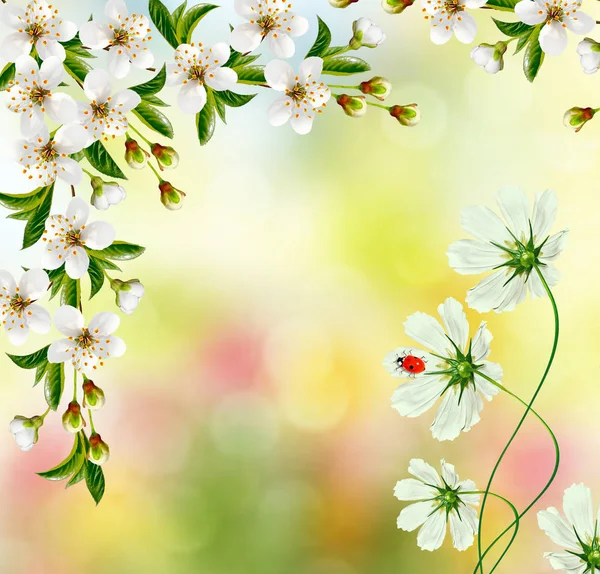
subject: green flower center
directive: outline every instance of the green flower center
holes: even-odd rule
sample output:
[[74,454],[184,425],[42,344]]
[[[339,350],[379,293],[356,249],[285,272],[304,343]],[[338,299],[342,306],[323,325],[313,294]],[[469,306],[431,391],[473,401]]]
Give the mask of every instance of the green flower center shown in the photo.
[[206,69],[200,65],[196,64],[189,69],[188,75],[190,80],[196,81],[202,84],[204,83],[204,78]]
[[298,83],[292,88],[286,90],[286,95],[291,98],[295,101],[301,101],[305,99],[307,92],[305,86]]
[[447,515],[452,511],[458,511],[459,507],[463,504],[459,496],[458,489],[451,489],[444,481],[444,487],[434,487],[439,491],[439,495],[434,500],[438,505],[436,510],[444,509]]
[[456,366],[456,371],[459,376],[464,379],[470,379],[472,376],[474,370],[474,366],[468,361],[463,361]]
[[592,551],[587,555],[587,560],[589,565],[592,566],[596,567],[600,566],[600,550],[596,549]]
[[536,262],[536,256],[534,252],[525,250],[521,252],[520,258],[520,262],[522,266],[526,269],[531,269]]
[[114,35],[111,41],[112,46],[125,46],[129,44],[130,40],[130,35],[128,31],[124,29],[119,29],[114,31]]
[[45,162],[52,162],[58,156],[58,152],[54,148],[54,142],[50,141],[44,147],[37,150],[41,158]]

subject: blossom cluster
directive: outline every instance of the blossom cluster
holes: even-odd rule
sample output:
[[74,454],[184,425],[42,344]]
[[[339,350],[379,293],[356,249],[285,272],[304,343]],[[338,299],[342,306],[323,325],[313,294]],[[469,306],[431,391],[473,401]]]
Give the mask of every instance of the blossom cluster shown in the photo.
[[[32,332],[48,336],[53,325],[64,336],[30,355],[8,355],[19,368],[35,371],[35,384],[43,382],[47,411],[29,418],[18,414],[9,425],[18,446],[28,452],[37,442],[46,417],[61,406],[65,384],[65,369],[74,371],[73,396],[62,416],[63,427],[75,437],[72,451],[63,462],[39,475],[50,480],[68,480],[69,485],[84,481],[97,503],[103,497],[105,485],[101,467],[109,458],[109,448],[95,428],[92,414],[106,404],[105,391],[97,385],[106,361],[124,355],[126,343],[115,334],[121,319],[111,311],[98,312],[88,323],[84,320],[82,286],[88,281],[91,299],[107,286],[115,292],[117,308],[125,315],[133,314],[144,295],[144,285],[137,279],[118,279],[122,264],[143,254],[144,247],[117,239],[117,232],[109,222],[97,220],[91,212],[113,210],[128,197],[122,182],[127,179],[113,151],[120,140],[128,169],[147,169],[157,178],[160,201],[169,211],[182,208],[186,194],[164,179],[163,172],[177,168],[180,156],[170,144],[149,140],[148,132],[173,140],[174,132],[161,92],[171,89],[182,114],[194,115],[199,144],[207,144],[214,134],[217,116],[225,123],[227,108],[239,108],[251,102],[256,94],[237,93],[238,86],[258,86],[279,94],[264,113],[273,127],[289,123],[297,134],[309,134],[315,118],[322,114],[333,96],[348,116],[361,117],[369,105],[385,109],[404,126],[413,126],[420,120],[417,104],[386,106],[381,104],[391,93],[391,82],[379,75],[354,86],[326,84],[322,77],[328,74],[344,77],[371,71],[368,62],[346,53],[375,48],[385,41],[385,33],[368,19],[360,18],[352,24],[352,35],[344,46],[331,46],[331,30],[320,18],[314,45],[296,70],[286,61],[297,53],[295,40],[309,32],[309,20],[293,11],[291,2],[280,0],[239,0],[234,3],[238,20],[222,41],[209,46],[194,40],[195,29],[217,5],[183,3],[171,13],[160,0],[148,0],[148,16],[129,12],[124,0],[107,0],[102,13],[79,25],[65,19],[59,9],[45,0],[31,0],[24,9],[6,1],[0,7],[0,20],[10,30],[0,43],[0,56],[9,62],[0,74],[0,90],[5,92],[6,108],[19,117],[21,135],[16,146],[16,161],[31,192],[23,194],[0,193],[0,205],[14,212],[8,217],[26,222],[23,235],[23,249],[43,244],[40,266],[27,270],[17,280],[7,271],[0,271],[0,313],[7,338],[12,345],[24,345]],[[160,65],[151,50],[153,25],[173,50],[172,59]],[[115,83],[126,81],[133,70],[152,75],[143,83],[120,89]],[[72,196],[65,212],[56,212],[54,200],[63,189]],[[265,45],[272,58],[265,66],[256,64],[258,48]],[[60,296],[60,306],[52,318],[44,304],[44,300]],[[332,94],[333,87],[358,91],[362,95]]]

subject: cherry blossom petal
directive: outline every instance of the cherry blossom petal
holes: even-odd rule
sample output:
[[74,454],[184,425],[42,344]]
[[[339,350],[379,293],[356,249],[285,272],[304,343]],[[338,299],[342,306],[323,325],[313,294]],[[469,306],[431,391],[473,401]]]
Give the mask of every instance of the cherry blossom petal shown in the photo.
[[576,17],[568,16],[564,17],[563,21],[571,32],[580,35],[584,35],[592,31],[596,25],[595,19],[585,13],[578,10]]
[[432,23],[430,30],[430,38],[433,43],[437,45],[441,45],[447,43],[451,38],[453,33],[453,29],[449,24],[437,23],[438,18],[437,16],[433,16],[435,23]]
[[75,351],[75,346],[72,340],[68,339],[60,339],[62,340],[55,341],[51,344],[48,350],[48,361],[51,363],[61,363],[69,361]]
[[110,335],[118,329],[120,322],[118,315],[110,312],[102,312],[95,315],[89,324],[89,329],[90,333],[98,337],[102,337]]
[[90,49],[97,50],[103,49],[109,45],[113,37],[113,33],[110,27],[106,24],[94,21],[84,23],[81,28],[79,33],[82,44]]
[[35,332],[39,334],[46,334],[50,332],[52,322],[50,315],[46,309],[41,306],[36,304],[31,304],[26,310],[26,317],[29,327]]
[[27,340],[29,332],[29,328],[25,319],[22,314],[17,315],[16,313],[9,315],[6,319],[5,330],[11,344],[15,346],[22,346]]
[[117,79],[122,79],[126,77],[130,71],[131,65],[129,57],[125,52],[118,48],[112,48],[109,53],[108,62],[108,68],[110,73]]
[[553,21],[549,24],[544,25],[539,35],[540,46],[545,53],[550,56],[558,56],[566,49],[568,42],[567,32],[560,22]]
[[536,25],[540,24],[546,20],[547,14],[546,9],[536,2],[531,0],[522,0],[515,5],[515,13],[519,20],[524,23],[530,25]]
[[70,248],[66,257],[65,268],[66,274],[72,279],[79,279],[85,275],[89,267],[89,257],[84,248],[77,246]]
[[178,96],[178,103],[181,110],[187,114],[195,114],[201,111],[206,103],[207,97],[205,86],[196,81],[191,81],[183,85]]
[[292,100],[286,96],[274,101],[267,110],[268,118],[270,125],[277,127],[286,123],[291,118],[293,107]]
[[110,97],[112,90],[112,83],[110,75],[104,69],[95,69],[88,73],[84,82],[84,91],[87,98],[91,101],[95,101],[98,103],[105,103]]
[[454,33],[457,39],[462,43],[469,44],[475,39],[477,32],[477,25],[475,19],[469,14],[464,11],[461,15],[456,17],[454,28]]
[[288,35],[278,30],[273,30],[268,36],[269,48],[273,55],[278,58],[289,58],[293,56],[295,52],[295,44],[292,38]]
[[65,48],[55,39],[47,37],[43,37],[36,42],[36,48],[41,59],[45,60],[54,56],[64,63],[66,56]]
[[282,60],[273,60],[265,66],[264,73],[267,84],[273,89],[277,91],[285,91],[285,90],[293,87],[296,81],[296,76],[290,64]]
[[20,56],[29,54],[32,44],[31,39],[26,35],[20,32],[16,32],[7,36],[2,43],[0,50],[0,54],[2,58],[10,62],[16,61]]
[[255,23],[249,23],[249,22],[237,26],[230,34],[230,44],[233,49],[243,54],[251,52],[258,48],[262,40],[261,28]]
[[105,7],[105,13],[108,18],[116,22],[123,22],[129,15],[127,7],[124,0],[109,0]]
[[54,316],[54,322],[57,329],[64,335],[68,337],[76,337],[80,336],[85,324],[84,318],[81,312],[74,307],[67,305],[62,305],[56,312]]
[[233,69],[222,67],[210,69],[206,76],[206,84],[213,89],[218,91],[229,90],[235,86],[237,82],[237,74]]
[[59,153],[69,155],[81,151],[86,143],[87,137],[86,131],[82,126],[75,124],[70,124],[60,127],[54,136],[55,148]]
[[115,236],[115,231],[112,225],[103,221],[94,221],[85,227],[85,228],[81,233],[81,240],[85,243],[86,247],[96,250],[101,250],[109,246],[114,242]]
[[21,296],[25,299],[30,299],[31,301],[35,301],[41,298],[48,290],[50,283],[47,273],[42,269],[31,269],[23,274],[19,283],[19,289]]
[[318,57],[309,57],[302,62],[300,66],[299,73],[300,78],[302,82],[306,84],[310,82],[317,81],[321,75],[323,67],[323,60]]
[[69,123],[74,121],[77,119],[78,111],[77,104],[70,95],[63,93],[54,93],[45,99],[46,112],[51,120],[60,125]]

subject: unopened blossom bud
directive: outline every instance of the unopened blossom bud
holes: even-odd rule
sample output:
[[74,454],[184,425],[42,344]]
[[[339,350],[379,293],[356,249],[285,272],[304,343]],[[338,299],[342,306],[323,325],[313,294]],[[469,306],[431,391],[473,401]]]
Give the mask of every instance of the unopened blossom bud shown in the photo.
[[105,394],[103,390],[95,385],[93,381],[87,379],[82,386],[84,394],[83,407],[92,410],[99,410],[105,405]]
[[144,286],[139,280],[135,279],[124,281],[116,279],[111,281],[111,288],[116,292],[116,304],[124,314],[132,314],[134,310],[138,307],[140,300],[144,294]]
[[403,126],[412,127],[419,123],[421,115],[417,103],[404,106],[396,105],[388,109],[391,116],[396,118]]
[[586,37],[577,45],[577,52],[580,56],[580,62],[583,69],[586,74],[592,74],[598,71],[600,67],[600,44],[594,40]]
[[72,401],[65,412],[62,417],[62,422],[64,429],[68,432],[75,434],[82,430],[85,425],[85,422],[81,413],[81,407],[77,401]]
[[403,12],[407,8],[413,4],[415,0],[382,0],[382,6],[385,11],[390,14],[398,14]]
[[351,96],[346,94],[342,94],[336,97],[337,102],[342,108],[345,114],[351,117],[363,117],[367,112],[366,96]]
[[137,141],[127,136],[125,144],[126,151],[125,155],[125,159],[131,169],[143,169],[146,165],[150,156],[150,154],[140,147]]
[[596,110],[589,107],[586,108],[574,107],[566,111],[563,118],[565,126],[569,127],[578,132],[582,129],[584,125],[594,117]]
[[110,450],[108,445],[104,442],[99,434],[94,432],[89,439],[89,444],[90,448],[89,453],[89,459],[93,464],[102,465],[108,461],[110,456]]
[[347,7],[353,3],[357,2],[359,0],[329,0],[330,5],[334,7],[335,8],[345,8]]
[[106,210],[111,206],[117,204],[126,198],[126,190],[121,186],[114,182],[107,182],[98,177],[93,177],[91,180],[91,185],[93,190],[90,202],[97,210]]
[[170,210],[178,210],[182,208],[183,200],[186,195],[184,192],[173,187],[169,182],[161,181],[159,187],[161,194],[161,201],[166,208]]
[[38,441],[38,432],[44,421],[43,417],[37,416],[29,418],[18,415],[14,417],[9,426],[10,432],[12,433],[18,447],[23,451],[30,451]]
[[167,146],[163,146],[157,143],[152,145],[151,152],[156,159],[162,172],[165,169],[173,169],[177,167],[179,163],[179,155],[173,147]]
[[361,83],[359,86],[361,92],[373,96],[381,101],[385,100],[386,97],[390,95],[392,88],[391,82],[385,78],[377,76],[367,81]]
[[353,36],[349,43],[350,47],[354,50],[358,50],[362,46],[370,48],[374,48],[384,42],[387,37],[381,28],[375,25],[367,18],[362,17],[352,23]]
[[500,71],[504,68],[504,61],[503,56],[507,49],[507,42],[500,41],[493,45],[484,43],[483,43],[473,48],[470,53],[471,57],[476,64],[484,69],[487,73],[494,74]]

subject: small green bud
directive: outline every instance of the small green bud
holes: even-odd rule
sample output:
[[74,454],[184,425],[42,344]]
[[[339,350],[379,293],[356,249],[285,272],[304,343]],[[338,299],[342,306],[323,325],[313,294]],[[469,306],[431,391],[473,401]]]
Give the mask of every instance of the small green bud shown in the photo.
[[183,200],[186,195],[184,192],[173,187],[169,182],[161,181],[159,187],[161,194],[161,201],[166,208],[170,210],[180,210],[183,204]]
[[359,0],[329,0],[330,5],[334,7],[335,8],[345,8],[347,7],[353,3],[357,2]]
[[106,210],[111,206],[117,204],[126,198],[126,190],[121,186],[114,182],[107,182],[99,177],[93,177],[90,181],[93,190],[90,202],[97,210]]
[[382,6],[385,11],[390,14],[398,14],[402,13],[405,9],[409,7],[413,4],[415,0],[382,0]]
[[89,439],[90,450],[89,451],[89,459],[93,464],[102,465],[108,461],[110,456],[110,450],[108,445],[104,442],[99,434],[94,432]]
[[62,417],[62,422],[64,429],[68,432],[75,434],[82,430],[85,425],[85,422],[81,413],[81,407],[77,401],[72,401],[65,412]]
[[127,136],[125,144],[126,151],[125,155],[125,159],[131,169],[143,169],[146,165],[150,156],[145,150],[140,147],[137,141]]
[[93,381],[88,380],[83,383],[82,387],[84,392],[83,407],[92,410],[99,410],[105,405],[105,394],[103,390],[95,385]]
[[572,128],[577,132],[578,132],[582,129],[584,125],[594,117],[596,110],[589,107],[586,108],[574,107],[566,111],[563,119],[565,126]]
[[157,143],[152,146],[151,151],[152,155],[156,158],[162,172],[165,169],[173,169],[177,167],[179,163],[179,155],[173,147],[167,146],[163,146]]
[[418,124],[420,120],[420,111],[417,104],[412,104],[404,106],[396,105],[388,109],[391,116],[396,118],[402,126],[412,127]]
[[111,280],[111,288],[116,292],[116,304],[124,314],[132,314],[139,304],[140,300],[144,294],[144,286],[139,280],[135,279],[129,280],[124,282],[117,279]]
[[351,117],[356,117],[354,118],[363,117],[367,112],[366,96],[351,96],[346,94],[342,94],[336,97],[336,101],[342,108],[345,114]]
[[391,82],[385,78],[377,76],[367,81],[361,83],[359,87],[361,92],[372,96],[382,101],[384,101],[386,97],[390,95],[392,88]]

